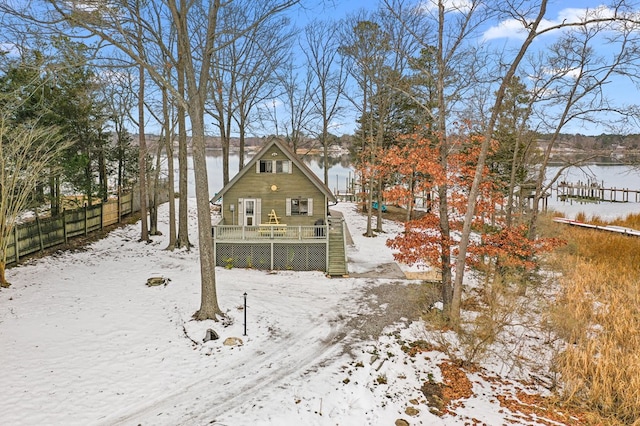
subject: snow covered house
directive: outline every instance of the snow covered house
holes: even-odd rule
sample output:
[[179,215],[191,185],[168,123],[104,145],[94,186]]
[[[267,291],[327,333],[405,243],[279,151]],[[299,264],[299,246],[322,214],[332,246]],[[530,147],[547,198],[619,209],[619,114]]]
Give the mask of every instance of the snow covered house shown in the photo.
[[213,229],[214,247],[217,266],[279,270],[320,270],[332,275],[346,275],[345,233],[343,220],[332,218],[328,212],[328,205],[336,202],[336,198],[322,181],[297,156],[283,141],[273,137],[232,180],[213,197],[212,202],[220,203],[222,220]]

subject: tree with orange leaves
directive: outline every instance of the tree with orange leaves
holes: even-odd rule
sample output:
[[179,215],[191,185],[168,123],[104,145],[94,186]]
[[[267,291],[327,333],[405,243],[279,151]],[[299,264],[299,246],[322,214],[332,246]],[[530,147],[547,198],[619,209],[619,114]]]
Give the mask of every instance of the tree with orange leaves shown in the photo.
[[[423,188],[432,187],[435,194],[441,193],[437,188],[447,186],[446,221],[453,235],[460,235],[464,226],[475,171],[478,167],[477,159],[483,144],[483,137],[476,134],[466,135],[460,132],[447,141],[451,151],[445,168],[438,159],[439,148],[432,138],[414,134],[401,138],[408,143],[390,149],[384,164],[397,175],[399,183],[388,192],[387,198],[402,199],[414,196],[408,184],[416,176],[424,177],[418,185]],[[536,266],[536,255],[558,246],[562,242],[552,239],[527,240],[527,226],[509,227],[502,217],[496,217],[496,207],[502,203],[504,195],[499,189],[486,164],[482,168],[483,175],[472,221],[472,227],[475,237],[471,239],[465,262],[475,266],[483,262],[497,266],[492,271],[499,273],[506,267],[515,267],[528,271]],[[457,259],[457,246],[459,241],[442,230],[440,210],[426,211],[422,217],[405,222],[405,232],[386,242],[389,246],[398,250],[394,256],[399,261],[410,264],[421,263],[441,269],[444,276],[453,269],[453,264],[444,264],[442,259],[452,259],[442,254],[452,254]],[[443,281],[442,292],[450,291]],[[443,205],[436,195],[436,203]],[[493,142],[489,145],[496,148]]]

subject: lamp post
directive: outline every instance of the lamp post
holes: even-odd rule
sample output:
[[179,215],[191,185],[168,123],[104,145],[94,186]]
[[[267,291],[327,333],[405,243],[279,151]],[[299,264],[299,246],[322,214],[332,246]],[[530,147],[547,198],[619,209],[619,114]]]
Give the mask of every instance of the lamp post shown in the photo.
[[244,331],[243,336],[246,336],[247,334],[247,293],[245,292],[243,296],[244,296],[244,310],[243,308],[244,314]]

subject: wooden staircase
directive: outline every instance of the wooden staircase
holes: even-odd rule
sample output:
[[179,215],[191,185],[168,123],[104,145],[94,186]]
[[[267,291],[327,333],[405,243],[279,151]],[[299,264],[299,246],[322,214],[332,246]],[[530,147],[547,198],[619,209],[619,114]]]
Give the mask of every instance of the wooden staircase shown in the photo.
[[336,276],[347,277],[348,273],[346,255],[346,250],[344,224],[343,218],[329,218],[328,223],[329,234],[328,237],[328,261],[327,274],[331,276]]

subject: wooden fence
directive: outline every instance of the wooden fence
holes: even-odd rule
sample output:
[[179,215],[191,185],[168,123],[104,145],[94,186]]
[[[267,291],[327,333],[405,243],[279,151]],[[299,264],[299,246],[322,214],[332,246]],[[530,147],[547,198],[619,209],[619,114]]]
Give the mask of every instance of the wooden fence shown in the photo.
[[134,212],[134,191],[129,191],[116,198],[104,203],[91,206],[86,206],[71,210],[63,210],[62,214],[56,217],[46,218],[37,218],[33,221],[19,225],[14,228],[12,241],[10,241],[6,250],[6,264],[18,263],[22,257],[48,248],[67,243],[69,239],[81,235],[85,235],[121,221],[121,218]]

